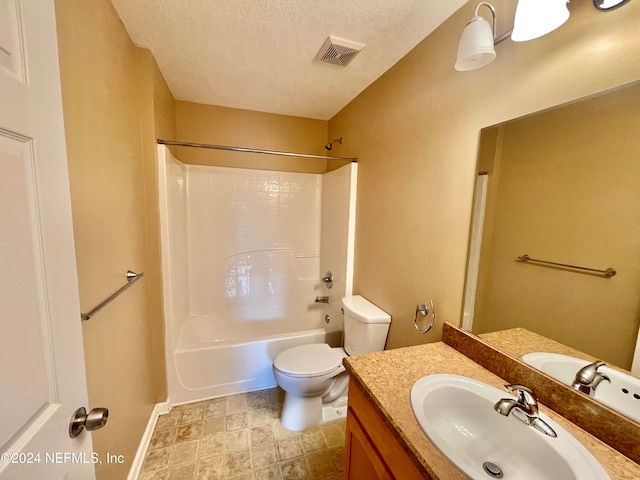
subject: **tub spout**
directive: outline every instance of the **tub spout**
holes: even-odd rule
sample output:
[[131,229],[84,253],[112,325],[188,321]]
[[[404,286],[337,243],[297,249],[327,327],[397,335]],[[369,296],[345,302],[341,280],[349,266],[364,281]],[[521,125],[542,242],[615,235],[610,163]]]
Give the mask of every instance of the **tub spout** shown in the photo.
[[326,304],[330,303],[330,298],[327,296],[316,296],[315,301],[315,303],[326,303]]

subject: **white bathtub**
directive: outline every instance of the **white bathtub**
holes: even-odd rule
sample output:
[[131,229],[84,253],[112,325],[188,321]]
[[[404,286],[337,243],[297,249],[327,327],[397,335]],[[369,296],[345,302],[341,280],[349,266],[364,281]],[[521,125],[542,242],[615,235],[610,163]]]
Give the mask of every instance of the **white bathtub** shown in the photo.
[[342,330],[329,328],[262,336],[251,336],[243,339],[212,340],[207,338],[206,331],[207,326],[206,317],[196,317],[183,323],[180,333],[180,340],[173,356],[169,356],[171,365],[167,365],[169,376],[175,378],[169,400],[172,405],[192,402],[220,396],[275,387],[276,383],[272,370],[273,361],[279,353],[294,346],[312,343],[327,343],[333,346],[340,346],[342,338]]

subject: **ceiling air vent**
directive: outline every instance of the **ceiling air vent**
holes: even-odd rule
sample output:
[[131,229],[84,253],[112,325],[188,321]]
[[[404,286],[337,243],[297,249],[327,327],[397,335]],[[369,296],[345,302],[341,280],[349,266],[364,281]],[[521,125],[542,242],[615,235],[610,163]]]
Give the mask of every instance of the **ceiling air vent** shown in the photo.
[[329,36],[316,56],[315,60],[322,62],[346,67],[360,51],[364,48],[364,44],[357,43],[332,36]]

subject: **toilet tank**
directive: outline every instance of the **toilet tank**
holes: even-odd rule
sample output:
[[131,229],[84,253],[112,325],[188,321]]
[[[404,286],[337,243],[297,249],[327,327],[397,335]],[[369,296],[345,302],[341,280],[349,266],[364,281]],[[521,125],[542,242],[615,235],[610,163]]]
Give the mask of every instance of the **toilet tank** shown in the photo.
[[391,319],[390,315],[379,308],[360,295],[344,297],[342,301],[344,309],[344,347],[346,352],[350,355],[356,355],[380,351],[384,350],[386,340]]

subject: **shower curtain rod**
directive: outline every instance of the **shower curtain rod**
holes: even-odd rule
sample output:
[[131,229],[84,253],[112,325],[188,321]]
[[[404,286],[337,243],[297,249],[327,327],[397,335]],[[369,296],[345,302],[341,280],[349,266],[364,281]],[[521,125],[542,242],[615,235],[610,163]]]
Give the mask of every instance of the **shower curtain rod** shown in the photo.
[[296,153],[290,152],[266,150],[242,147],[236,147],[220,145],[186,142],[171,141],[159,139],[158,138],[156,143],[171,146],[179,146],[201,148],[221,150],[263,154],[309,158],[348,161],[357,163],[359,159],[350,157],[339,157],[309,154]]

